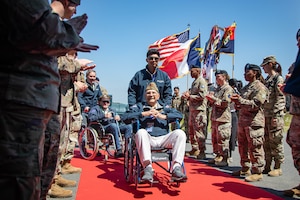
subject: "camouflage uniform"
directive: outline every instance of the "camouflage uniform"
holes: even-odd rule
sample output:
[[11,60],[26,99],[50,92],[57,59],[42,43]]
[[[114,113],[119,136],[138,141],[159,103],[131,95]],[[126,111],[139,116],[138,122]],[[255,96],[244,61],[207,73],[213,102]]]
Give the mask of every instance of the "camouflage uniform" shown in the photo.
[[[56,57],[63,54],[74,48],[79,44],[80,38],[71,25],[60,20],[57,14],[53,13],[48,1],[44,0],[20,1],[15,1],[3,0],[0,10],[3,14],[0,20],[1,27],[0,31],[1,36],[0,38],[1,44],[5,49],[6,55],[1,57],[0,70],[0,84],[1,88],[0,95],[0,126],[1,130],[0,147],[1,151],[0,174],[1,181],[0,186],[1,199],[10,199],[27,200],[40,199],[41,191],[41,186],[44,176],[43,159],[48,159],[44,156],[45,134],[45,129],[53,113],[59,112],[59,88],[60,80],[57,65]],[[47,142],[49,145],[49,138],[47,138]],[[50,177],[54,173],[50,172]],[[15,25],[18,22],[19,26]]]
[[182,124],[181,122],[181,129],[185,131],[187,140],[188,143],[190,141],[189,136],[189,127],[188,123],[189,119],[189,105],[188,100],[184,99],[186,98],[181,98],[181,102],[180,109],[183,114],[183,121],[181,120]]
[[[75,81],[79,78],[78,82],[79,81],[84,81],[80,75],[80,73],[78,78],[78,72],[80,72],[81,67],[79,63],[74,59],[70,59],[66,56],[62,56],[58,58],[58,66],[61,77],[61,111],[60,115],[61,131],[61,140],[60,147],[62,155],[61,160],[62,165],[65,163],[70,162],[74,154],[75,144],[76,146],[78,136],[78,132],[80,129],[81,125],[80,123],[82,119],[81,116],[80,106],[77,99],[76,90],[73,83]],[[76,127],[72,126],[76,123]]]
[[[265,139],[264,143],[265,159],[266,163],[264,172],[268,173],[267,172],[271,171],[271,164],[273,159],[275,161],[275,165],[274,169],[279,169],[281,164],[284,160],[284,150],[282,141],[283,137],[284,125],[284,121],[283,116],[284,118],[285,101],[285,97],[283,93],[278,86],[278,84],[283,84],[284,80],[283,77],[278,74],[271,76],[267,76],[265,84],[269,91],[269,101],[264,104],[264,113],[266,122],[265,127],[265,133],[264,137]],[[274,119],[277,122],[273,122]]]
[[191,88],[189,100],[189,132],[190,140],[193,150],[200,150],[200,154],[205,152],[206,148],[205,143],[205,129],[207,121],[206,117],[206,112],[207,100],[205,96],[206,96],[207,92],[207,83],[205,79],[201,77],[199,77],[193,81]]
[[46,199],[46,198],[50,184],[51,185],[57,164],[58,157],[60,156],[59,152],[60,134],[60,124],[59,119],[57,114],[53,114],[48,123],[45,132],[45,137],[44,156],[43,165],[41,177],[41,198],[39,199]]
[[210,106],[212,106],[211,120],[212,124],[212,138],[213,152],[218,156],[222,156],[226,161],[227,163],[227,159],[229,155],[229,142],[231,134],[231,122],[230,101],[231,103],[230,96],[232,95],[233,91],[232,87],[227,83],[226,83],[222,86],[217,88],[215,91],[213,99],[214,99],[214,103]]
[[264,156],[263,144],[264,138],[264,131],[265,121],[263,109],[263,105],[267,99],[268,92],[266,87],[258,80],[255,80],[247,85],[242,89],[241,96],[236,103],[236,107],[239,111],[238,134],[238,139],[240,158],[241,159],[240,163],[242,167],[242,171],[246,171],[251,168],[252,163],[252,174],[261,174],[264,168],[265,161]]
[[293,160],[294,161],[294,165],[300,176],[300,97],[297,97],[292,95],[291,98],[291,102],[290,113],[293,115],[288,133],[286,140],[290,147],[291,147]]
[[[174,108],[180,112],[182,112],[181,109],[181,102],[182,104],[181,96],[179,95],[177,96],[173,96],[172,98],[171,107]],[[175,130],[176,129],[176,125],[175,123],[171,123],[171,130]],[[181,122],[180,123],[181,125]]]

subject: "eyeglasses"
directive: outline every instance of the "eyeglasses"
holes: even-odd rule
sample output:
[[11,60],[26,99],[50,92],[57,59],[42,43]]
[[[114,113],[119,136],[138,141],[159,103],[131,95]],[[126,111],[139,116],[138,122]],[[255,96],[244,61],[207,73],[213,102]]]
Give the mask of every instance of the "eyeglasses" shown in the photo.
[[111,103],[108,101],[101,101],[104,103]]
[[159,59],[159,57],[153,57],[149,56],[148,58],[150,61],[155,60],[153,61],[158,61]]

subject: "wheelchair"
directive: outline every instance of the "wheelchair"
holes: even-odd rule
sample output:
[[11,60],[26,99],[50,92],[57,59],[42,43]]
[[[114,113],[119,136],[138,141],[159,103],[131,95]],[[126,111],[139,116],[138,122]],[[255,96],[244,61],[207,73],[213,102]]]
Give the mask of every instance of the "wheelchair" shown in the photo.
[[[124,162],[124,176],[127,183],[134,183],[136,189],[138,188],[139,184],[143,184],[142,179],[143,172],[144,170],[139,158],[138,152],[135,145],[135,134],[132,134],[129,138],[125,139]],[[170,148],[153,148],[152,146],[151,151],[151,156],[152,164],[154,164],[162,169],[166,172],[171,175],[172,171],[171,167],[172,165],[172,149]],[[179,186],[182,181],[178,181],[170,179],[167,184],[174,183],[175,183],[178,188]],[[138,121],[133,122],[134,128],[133,132],[136,133],[138,129],[139,125]],[[184,174],[186,174],[185,167],[184,169],[184,164],[183,162],[182,167]],[[152,188],[152,183],[158,183],[159,181],[158,180],[154,180],[154,181],[150,183]],[[167,167],[166,167],[160,163],[163,162],[167,162]],[[176,127],[179,127],[179,122],[177,123],[176,121]]]
[[[80,154],[84,159],[89,160],[93,160],[99,153],[104,156],[104,162],[108,162],[107,161],[109,157],[113,157],[116,151],[116,143],[114,137],[112,133],[107,133],[104,129],[103,125],[99,122],[90,122],[88,126],[82,129],[80,133],[79,134],[78,140],[80,152]],[[123,141],[120,131],[119,127],[118,122],[116,122],[118,127],[119,136],[121,140],[121,145],[124,146],[122,141]]]

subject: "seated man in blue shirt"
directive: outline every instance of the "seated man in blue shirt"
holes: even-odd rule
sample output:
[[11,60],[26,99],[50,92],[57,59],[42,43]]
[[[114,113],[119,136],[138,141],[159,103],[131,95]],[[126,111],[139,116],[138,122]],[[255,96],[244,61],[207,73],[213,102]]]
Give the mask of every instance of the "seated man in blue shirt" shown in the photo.
[[[105,130],[105,132],[109,132],[113,134],[115,141],[117,150],[115,154],[115,157],[123,157],[124,155],[122,151],[121,140],[119,136],[119,128],[117,123],[115,122],[120,121],[120,117],[115,111],[115,110],[110,107],[110,98],[108,95],[104,95],[99,98],[98,104],[100,104],[93,107],[92,107],[88,115],[90,122],[97,121],[101,123]],[[127,125],[124,124],[120,125],[120,131],[125,130],[125,137],[129,137],[131,135],[132,131],[131,125]]]
[[137,132],[135,136],[136,147],[142,164],[144,168],[144,174],[141,181],[148,182],[153,182],[153,171],[151,157],[151,147],[155,147],[172,148],[172,180],[177,181],[186,181],[187,179],[186,175],[182,171],[181,167],[183,162],[185,152],[186,138],[186,134],[181,129],[177,129],[169,133],[169,123],[178,120],[182,120],[182,114],[175,109],[167,106],[163,106],[157,102],[160,97],[159,91],[155,83],[151,82],[146,88],[145,93],[146,103],[140,103],[133,106],[131,108],[128,112],[123,115],[124,119],[140,119],[140,128]]

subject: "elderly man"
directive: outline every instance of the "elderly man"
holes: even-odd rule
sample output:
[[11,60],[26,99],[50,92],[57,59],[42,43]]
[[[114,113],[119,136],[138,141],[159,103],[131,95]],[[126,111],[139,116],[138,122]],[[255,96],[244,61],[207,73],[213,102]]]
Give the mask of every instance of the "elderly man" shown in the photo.
[[142,181],[151,183],[153,180],[153,171],[151,157],[151,147],[157,147],[172,148],[172,180],[177,181],[183,181],[188,180],[186,176],[182,171],[181,167],[183,162],[185,150],[186,140],[186,135],[181,129],[177,129],[169,133],[169,122],[175,122],[177,119],[182,120],[182,114],[175,109],[167,106],[162,106],[158,101],[160,97],[158,88],[154,82],[152,82],[145,88],[145,95],[146,103],[140,103],[133,107],[126,113],[122,116],[126,119],[140,119],[140,128],[135,135],[136,147],[140,156],[140,160],[144,168],[144,174],[142,178]]

